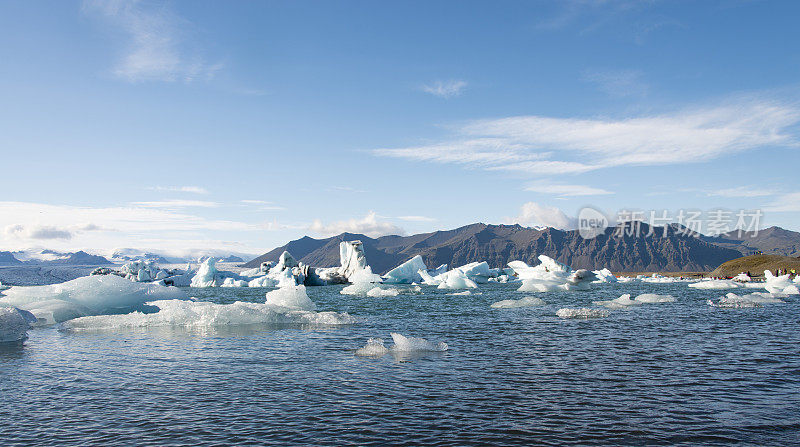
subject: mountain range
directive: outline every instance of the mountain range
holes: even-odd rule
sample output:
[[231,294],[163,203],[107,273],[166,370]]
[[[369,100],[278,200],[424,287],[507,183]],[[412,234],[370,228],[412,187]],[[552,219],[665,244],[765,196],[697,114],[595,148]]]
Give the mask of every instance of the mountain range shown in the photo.
[[[491,225],[477,223],[450,230],[404,236],[385,236],[373,238],[361,234],[345,233],[323,239],[314,239],[307,236],[270,251],[246,263],[244,267],[258,267],[263,261],[276,261],[283,251],[288,251],[298,260],[311,266],[328,267],[339,265],[339,245],[341,241],[362,240],[367,260],[375,272],[383,273],[416,255],[421,255],[426,265],[431,268],[447,263],[452,267],[478,261],[487,261],[491,267],[501,267],[513,260],[521,260],[533,265],[538,264],[538,255],[546,255],[575,268],[599,269],[605,267],[617,272],[674,271],[710,271],[726,261],[759,251],[770,254],[795,255],[800,247],[800,233],[774,227],[759,231],[758,234],[733,232],[714,237],[692,234],[677,226],[652,228],[641,222],[608,228],[593,239],[583,239],[577,230],[560,230],[552,228],[531,228],[518,225]],[[627,231],[633,229],[632,225],[639,225],[638,231]]]

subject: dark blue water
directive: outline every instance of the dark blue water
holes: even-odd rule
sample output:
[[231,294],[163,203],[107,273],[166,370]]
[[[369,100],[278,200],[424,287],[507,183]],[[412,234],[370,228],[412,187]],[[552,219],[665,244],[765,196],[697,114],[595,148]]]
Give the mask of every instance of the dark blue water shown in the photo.
[[[507,285],[481,286],[482,295],[451,296],[427,287],[424,295],[373,298],[338,295],[339,287],[312,288],[308,293],[322,310],[346,311],[362,319],[358,324],[340,327],[302,327],[234,326],[193,329],[161,328],[91,332],[77,332],[48,328],[34,329],[25,345],[0,348],[0,445],[23,445],[540,445],[796,445],[800,444],[800,329],[797,298],[759,308],[717,309],[704,302],[723,293],[689,289],[685,285],[607,284],[593,291],[539,294],[549,305],[517,309],[490,309],[493,301],[524,296]],[[595,320],[563,320],[554,316],[557,308],[591,306],[591,301],[644,292],[669,293],[679,298],[677,302],[645,305]],[[370,337],[381,337],[391,344],[390,331],[449,343],[448,352],[366,358],[353,355]],[[190,292],[200,299],[222,302],[238,300],[263,301],[264,289],[205,289]]]

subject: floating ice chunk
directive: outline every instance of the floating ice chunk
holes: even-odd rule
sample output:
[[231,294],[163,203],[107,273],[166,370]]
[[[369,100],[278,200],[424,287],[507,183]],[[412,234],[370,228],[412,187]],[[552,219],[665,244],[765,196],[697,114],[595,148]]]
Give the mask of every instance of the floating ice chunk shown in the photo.
[[734,308],[759,307],[763,304],[785,303],[784,301],[767,293],[759,292],[743,295],[737,295],[733,293],[729,293],[725,296],[720,298],[715,302],[711,300],[707,300],[707,304],[714,307]]
[[146,314],[137,312],[121,315],[96,316],[79,318],[64,323],[65,328],[73,330],[103,330],[129,328],[176,326],[194,328],[236,325],[277,324],[343,325],[356,323],[356,319],[346,313],[328,312],[316,312],[265,303],[237,302],[229,304],[219,304],[208,302],[196,302],[184,300],[166,300],[147,303],[159,308],[159,312]]
[[733,281],[740,282],[750,282],[753,280],[752,279],[747,273],[741,272],[733,278],[732,279]]
[[265,274],[266,272],[259,267],[258,267],[250,269],[244,270],[240,272],[240,276],[253,278],[261,276]]
[[248,285],[248,281],[242,280],[237,280],[233,278],[225,278],[222,284],[221,283],[221,287],[247,287]]
[[739,283],[729,280],[722,280],[706,279],[701,281],[689,284],[688,283],[688,287],[698,289],[708,290],[717,289],[731,289],[743,287]]
[[483,261],[484,262],[473,262],[457,268],[453,270],[462,272],[461,273],[472,281],[479,284],[483,284],[487,283],[489,278],[494,276],[491,271],[487,262]]
[[663,295],[648,293],[644,293],[646,294],[641,294],[635,297],[634,300],[639,302],[646,303],[658,303],[675,302],[676,298],[671,295]]
[[547,292],[559,290],[587,290],[597,278],[594,273],[583,269],[573,271],[567,266],[558,262],[547,256],[541,255],[538,260],[542,263],[532,268],[522,261],[513,261],[508,264],[522,280],[522,285],[518,290],[522,292]]
[[37,323],[36,317],[30,312],[13,307],[0,307],[0,343],[17,342],[27,339],[27,332],[30,328],[32,323]]
[[795,294],[800,294],[800,291],[792,282],[789,274],[778,276],[774,276],[770,270],[766,270],[764,272],[766,280],[764,287],[768,292],[772,293]]
[[410,283],[422,281],[422,279],[418,271],[427,269],[420,254],[414,257],[391,270],[384,275],[385,282],[390,283]]
[[356,271],[348,278],[351,283],[381,283],[382,279],[379,275],[373,274],[370,265]]
[[607,268],[602,268],[604,269],[598,270],[593,272],[597,278],[594,282],[601,283],[615,283],[619,281],[614,274]]
[[248,282],[247,287],[275,287],[278,285],[279,281],[266,275],[260,276],[255,278]]
[[543,300],[537,297],[528,296],[517,300],[512,299],[504,300],[496,302],[491,305],[492,308],[514,308],[527,307],[542,306],[546,304]]
[[214,287],[218,285],[217,280],[218,272],[216,268],[216,259],[212,257],[209,257],[201,264],[197,272],[193,278],[190,285],[192,287],[201,288],[210,287]]
[[632,306],[638,306],[643,304],[643,302],[630,299],[630,294],[624,294],[619,297],[615,299],[611,300],[601,301],[593,301],[593,304],[603,306],[612,309],[626,309]]
[[427,271],[423,270],[419,270],[418,273],[421,276],[423,284],[430,285],[439,285],[444,277],[443,274],[438,275],[434,277]]
[[115,275],[106,275],[102,276],[87,276],[63,283],[45,286],[14,287],[4,292],[5,296],[0,297],[0,305],[12,306],[29,311],[46,324],[54,324],[74,318],[91,315],[99,315],[124,312],[140,307],[147,302],[159,299],[185,299],[185,295],[180,289],[149,283],[135,283]]
[[423,338],[411,337],[407,337],[397,333],[391,333],[394,345],[390,350],[397,352],[412,352],[416,351],[421,352],[440,352],[448,350],[448,346],[445,342],[433,343]]
[[363,243],[357,240],[358,241],[342,241],[340,244],[340,273],[347,279],[354,282],[349,278],[357,272],[364,270],[367,266]]
[[430,352],[440,352],[447,351],[449,348],[447,344],[443,342],[434,343],[422,338],[404,336],[398,333],[391,333],[394,344],[390,349],[385,346],[383,340],[379,338],[370,338],[365,346],[356,350],[355,354],[360,356],[379,357],[388,353],[400,354]]
[[609,316],[608,310],[587,308],[562,308],[557,311],[556,315],[561,318],[572,319],[582,319],[601,318]]
[[305,286],[301,285],[295,285],[282,287],[266,293],[266,304],[288,308],[298,309],[312,311],[316,309],[316,305],[307,295]]
[[469,290],[464,290],[466,291],[450,293],[447,295],[452,296],[468,296],[472,294],[473,293]]
[[438,288],[441,289],[457,289],[478,288],[477,284],[466,276],[461,270],[453,270],[444,274],[443,281],[439,283]]
[[379,357],[384,355],[388,353],[389,349],[385,347],[383,340],[379,338],[370,338],[365,346],[356,350],[355,354],[359,356],[375,357]]
[[269,269],[269,274],[277,274],[282,272],[288,269],[290,270],[295,267],[299,265],[295,259],[288,251],[284,251],[280,256],[277,264]]
[[400,291],[394,288],[385,289],[377,286],[367,291],[366,295],[370,297],[393,297],[399,295]]

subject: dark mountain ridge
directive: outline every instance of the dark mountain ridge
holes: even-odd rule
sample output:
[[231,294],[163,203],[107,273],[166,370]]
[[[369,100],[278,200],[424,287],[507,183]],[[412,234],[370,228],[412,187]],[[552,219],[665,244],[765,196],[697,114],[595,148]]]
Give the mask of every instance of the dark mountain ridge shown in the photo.
[[742,256],[738,250],[714,244],[669,228],[665,236],[663,226],[651,229],[646,223],[637,223],[639,232],[627,231],[628,227],[610,227],[593,239],[583,239],[577,230],[565,231],[551,228],[537,229],[513,225],[490,225],[478,223],[451,230],[405,236],[387,236],[372,238],[359,234],[345,233],[325,239],[314,239],[307,236],[277,248],[246,263],[246,267],[256,267],[265,261],[275,261],[285,249],[298,260],[309,265],[323,267],[339,265],[339,245],[340,241],[359,240],[363,242],[367,260],[376,272],[383,273],[416,255],[421,255],[427,266],[432,268],[444,263],[457,266],[477,261],[486,261],[493,267],[501,267],[513,260],[521,260],[533,265],[538,263],[538,256],[544,254],[575,268],[597,269],[606,267],[614,271],[710,271],[724,262]]

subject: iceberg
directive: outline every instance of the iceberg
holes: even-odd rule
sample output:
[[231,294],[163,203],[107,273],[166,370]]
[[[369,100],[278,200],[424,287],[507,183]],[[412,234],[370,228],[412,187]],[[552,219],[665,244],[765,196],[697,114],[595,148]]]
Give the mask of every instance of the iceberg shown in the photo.
[[423,280],[419,272],[427,269],[420,255],[417,255],[386,273],[383,277],[386,283],[406,284],[410,283],[419,282]]
[[160,309],[154,313],[135,312],[127,314],[83,317],[65,322],[64,327],[70,330],[114,330],[126,328],[169,327],[204,328],[218,326],[265,324],[276,325],[349,325],[357,322],[355,318],[346,313],[328,312],[317,312],[266,303],[236,302],[228,304],[219,304],[208,302],[198,302],[183,300],[161,300],[147,303]]
[[266,293],[266,304],[280,307],[310,311],[316,310],[316,305],[308,296],[304,285],[287,285]]
[[510,299],[499,301],[494,303],[489,307],[494,308],[514,308],[527,307],[542,306],[546,304],[543,300],[537,297],[528,296],[520,299]]
[[593,272],[598,279],[593,282],[598,283],[615,283],[619,281],[614,274],[607,268],[602,268],[604,269],[598,270]]
[[617,298],[612,300],[602,301],[593,301],[593,304],[603,306],[612,309],[626,309],[632,306],[638,306],[643,304],[643,302],[634,300],[630,298],[632,296],[629,294],[624,294]]
[[380,276],[381,275],[373,274],[370,266],[366,266],[366,267],[353,273],[349,278],[352,284],[345,287],[340,291],[340,294],[351,295],[363,295],[367,293],[375,287],[374,284],[383,282]]
[[45,286],[16,286],[4,291],[5,296],[0,297],[0,306],[10,306],[29,311],[43,324],[53,324],[84,316],[123,313],[144,306],[147,302],[162,299],[186,299],[184,292],[174,287],[168,287],[158,284],[133,282],[115,275],[81,277],[64,283]]
[[208,257],[201,265],[190,283],[191,287],[201,288],[210,287],[214,287],[218,285],[217,281],[218,272],[216,268],[216,259],[212,257]]
[[557,317],[568,319],[580,319],[603,318],[610,315],[609,311],[601,309],[581,308],[561,308],[556,313]]
[[360,356],[379,357],[390,352],[395,353],[441,352],[449,350],[448,344],[443,342],[433,343],[423,338],[413,337],[407,337],[397,333],[391,333],[394,344],[391,348],[387,348],[384,344],[383,340],[379,338],[370,338],[365,346],[356,350],[355,354]]
[[753,280],[752,279],[747,273],[741,272],[733,278],[732,279],[733,281],[740,282],[750,282]]
[[362,241],[355,240],[357,241],[342,241],[340,244],[340,262],[341,266],[339,269],[340,274],[352,282],[354,282],[349,278],[356,273],[363,270],[367,267],[366,258]]
[[467,277],[465,273],[459,269],[455,269],[442,275],[441,281],[438,285],[438,289],[460,289],[477,288],[478,286],[474,281]]
[[277,279],[264,275],[255,278],[249,281],[247,285],[249,287],[276,287],[279,282]]
[[20,342],[27,339],[27,332],[31,327],[32,324],[37,322],[37,318],[30,312],[13,307],[0,307],[0,343]]
[[676,298],[671,295],[662,295],[649,293],[645,293],[637,296],[633,299],[639,302],[646,303],[658,303],[675,302]]
[[393,297],[399,295],[400,293],[399,289],[393,288],[385,289],[377,286],[367,291],[366,295],[370,297]]
[[698,282],[688,284],[688,287],[698,289],[708,290],[719,289],[730,289],[739,288],[743,286],[735,281],[728,280],[705,279]]
[[766,280],[764,287],[769,293],[778,294],[784,294],[791,295],[800,294],[800,291],[797,286],[792,283],[789,274],[778,276],[774,276],[770,270],[766,270],[764,272]]
[[582,269],[574,271],[569,267],[556,261],[549,257],[542,255],[538,257],[541,263],[533,268],[521,261],[513,261],[508,264],[522,281],[522,286],[517,290],[523,292],[547,292],[559,290],[588,290],[597,277],[593,272]]
[[737,295],[733,293],[729,293],[725,296],[720,298],[715,302],[711,300],[706,301],[709,306],[725,308],[736,308],[759,307],[763,304],[767,304],[784,303],[784,301],[775,297],[768,293],[758,292],[757,292],[746,295]]
[[460,271],[465,276],[472,281],[479,284],[486,284],[489,278],[496,276],[492,274],[487,262],[483,261],[484,262],[473,262],[454,269],[454,271]]
[[280,256],[277,264],[271,267],[268,273],[272,275],[281,273],[285,270],[294,268],[300,265],[288,251],[284,251]]

